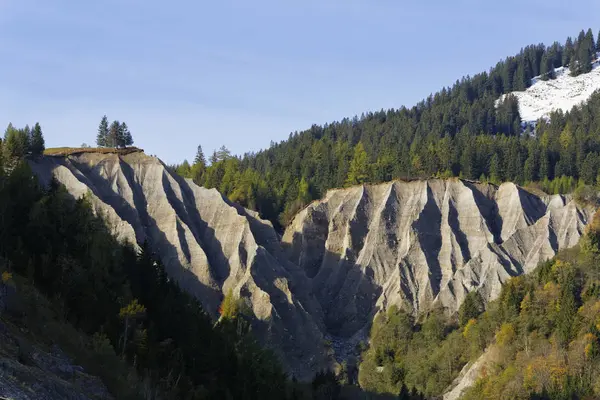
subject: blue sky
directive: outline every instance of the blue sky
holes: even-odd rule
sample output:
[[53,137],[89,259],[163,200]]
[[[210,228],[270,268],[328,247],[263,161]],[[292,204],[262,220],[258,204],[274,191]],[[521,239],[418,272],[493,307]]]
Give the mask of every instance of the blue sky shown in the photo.
[[351,0],[160,1],[150,0],[0,0],[0,123],[22,125],[41,122],[48,146],[77,146],[84,142],[93,144],[101,115],[127,122],[138,146],[170,163],[193,158],[197,144],[202,144],[206,154],[224,144],[237,154],[268,147],[270,141],[284,140],[290,132],[368,111],[410,105],[464,75],[478,73],[530,43],[560,41],[584,28],[600,29],[600,1],[580,0],[574,8],[568,0],[447,1]]

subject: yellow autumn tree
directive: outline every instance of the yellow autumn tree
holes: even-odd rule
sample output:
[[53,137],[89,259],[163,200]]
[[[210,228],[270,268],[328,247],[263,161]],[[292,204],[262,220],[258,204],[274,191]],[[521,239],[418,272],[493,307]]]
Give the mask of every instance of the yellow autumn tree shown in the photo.
[[236,317],[238,313],[238,305],[236,300],[233,295],[232,289],[229,289],[226,294],[219,308],[219,312],[222,318],[232,318],[232,319]]
[[137,299],[133,299],[127,306],[121,308],[119,313],[119,317],[124,321],[124,331],[122,343],[122,357],[124,354],[127,346],[127,342],[131,325],[136,321],[144,317],[146,312],[146,308],[141,304],[139,303]]

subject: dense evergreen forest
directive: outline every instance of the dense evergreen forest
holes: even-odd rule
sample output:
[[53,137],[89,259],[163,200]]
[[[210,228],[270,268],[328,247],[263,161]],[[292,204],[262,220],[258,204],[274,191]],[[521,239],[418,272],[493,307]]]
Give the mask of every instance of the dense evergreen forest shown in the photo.
[[539,120],[534,128],[521,123],[517,98],[510,95],[504,97],[496,107],[496,102],[502,95],[529,87],[533,76],[553,80],[555,68],[568,66],[574,75],[588,72],[600,49],[591,29],[579,34],[576,39],[568,38],[564,44],[557,42],[548,47],[542,44],[527,46],[516,55],[507,58],[488,71],[457,81],[454,85],[429,96],[414,107],[368,113],[322,126],[314,125],[308,130],[291,134],[288,139],[256,154],[235,157],[224,147],[214,152],[207,162],[200,147],[194,162],[171,166],[179,173],[206,187],[215,187],[234,201],[258,211],[277,226],[285,226],[297,211],[312,200],[322,197],[328,189],[363,183],[374,183],[404,178],[457,176],[494,182],[513,181],[522,184],[536,182],[537,186],[550,192],[571,191],[580,181],[590,184],[596,184],[600,159],[600,94],[594,95],[586,105],[568,112],[555,112],[546,120]]
[[428,396],[441,395],[467,362],[476,360],[484,351],[488,362],[485,372],[464,395],[464,399],[542,399],[546,400],[600,398],[600,212],[595,217],[579,246],[561,253],[552,260],[543,263],[531,274],[514,278],[505,284],[498,299],[487,305],[484,313],[481,300],[476,293],[471,293],[460,308],[458,317],[448,319],[440,312],[434,311],[419,322],[394,306],[377,317],[372,325],[370,347],[363,353],[359,379],[362,387],[373,392],[398,393],[406,387],[422,391]]
[[[41,129],[37,123],[34,130],[9,127],[0,146],[0,233],[0,289],[10,280],[20,281],[24,286],[34,286],[49,299],[61,321],[71,324],[87,337],[82,351],[92,357],[77,360],[90,372],[99,376],[118,399],[283,399],[288,398],[289,383],[273,353],[260,348],[250,332],[247,320],[238,316],[240,307],[235,307],[226,295],[221,319],[215,324],[203,310],[198,301],[185,293],[167,277],[161,263],[157,261],[146,245],[137,253],[132,246],[119,243],[99,216],[95,216],[86,198],[75,200],[55,181],[48,189],[39,185],[24,158],[38,156],[37,144],[43,147]],[[31,320],[43,336],[52,337],[51,328],[43,321],[39,299],[33,299],[29,311],[15,322]],[[77,336],[66,342],[80,343]]]

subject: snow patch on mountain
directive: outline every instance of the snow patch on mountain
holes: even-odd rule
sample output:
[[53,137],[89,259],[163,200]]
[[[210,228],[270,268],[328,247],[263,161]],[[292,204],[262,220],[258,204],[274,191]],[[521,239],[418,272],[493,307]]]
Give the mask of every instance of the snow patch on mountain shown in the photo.
[[[561,67],[556,69],[556,79],[544,81],[537,77],[532,79],[532,85],[524,91],[517,91],[510,93],[518,97],[520,114],[523,122],[527,122],[532,123],[543,117],[548,117],[551,112],[556,110],[569,111],[574,107],[588,100],[593,93],[600,88],[600,62],[596,61],[591,72],[574,77],[572,77],[568,68]],[[504,100],[504,94],[498,101]]]

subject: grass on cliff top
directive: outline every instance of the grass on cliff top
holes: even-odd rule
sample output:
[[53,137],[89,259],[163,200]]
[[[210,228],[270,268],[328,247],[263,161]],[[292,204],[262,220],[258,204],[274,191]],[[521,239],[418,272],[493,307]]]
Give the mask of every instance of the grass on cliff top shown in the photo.
[[55,148],[51,148],[45,149],[44,154],[46,156],[65,156],[77,154],[88,153],[111,154],[125,155],[138,152],[143,152],[143,150],[136,147],[118,148],[107,148],[103,147],[99,148],[82,148],[60,147]]

